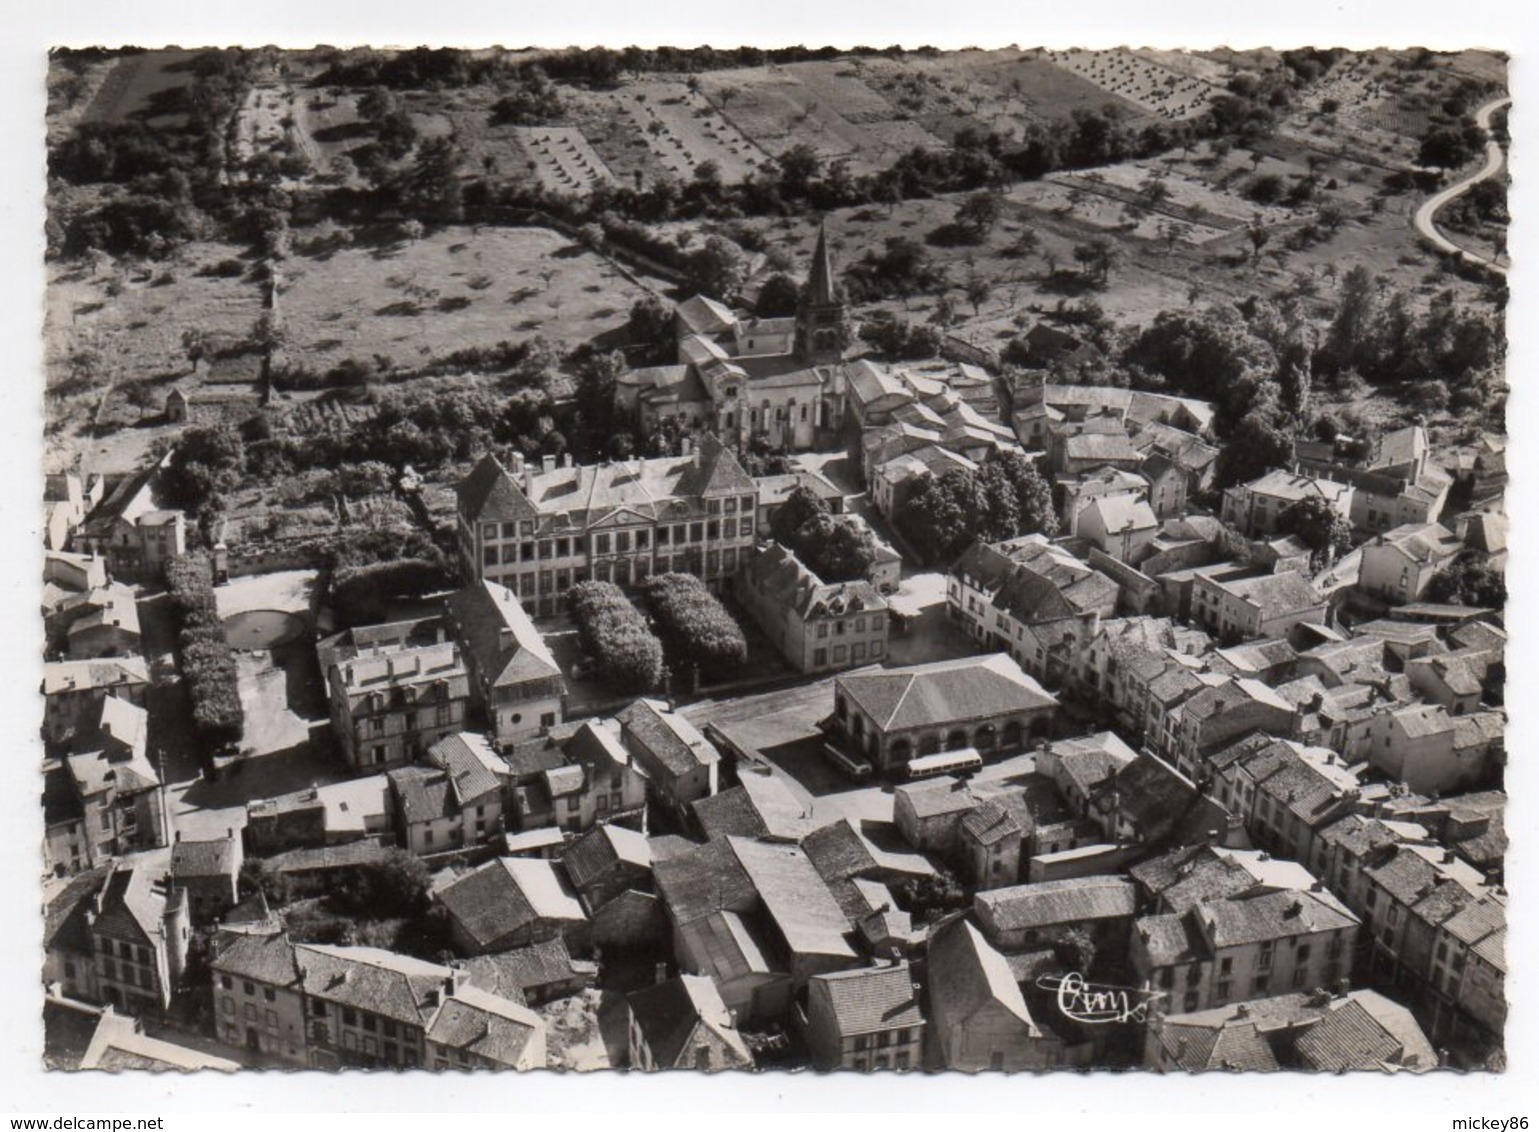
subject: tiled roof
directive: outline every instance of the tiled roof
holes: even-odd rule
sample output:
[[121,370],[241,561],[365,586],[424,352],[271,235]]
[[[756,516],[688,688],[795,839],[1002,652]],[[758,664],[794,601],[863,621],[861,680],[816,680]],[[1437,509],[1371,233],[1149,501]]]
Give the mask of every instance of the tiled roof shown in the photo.
[[835,684],[872,719],[879,730],[893,731],[971,721],[1053,707],[1058,702],[1005,653],[898,668],[851,673],[838,677]]
[[611,824],[605,824],[596,827],[580,838],[563,854],[562,863],[574,885],[581,889],[613,866],[621,863],[636,869],[650,870],[652,862],[652,852],[646,836],[633,830]]
[[1342,1000],[1323,1013],[1317,1022],[1298,1038],[1295,1048],[1301,1061],[1308,1069],[1338,1073],[1353,1070],[1380,1069],[1394,1062],[1401,1050],[1401,1042],[1389,1034],[1363,1006],[1352,1000]]
[[906,783],[895,788],[895,797],[906,798],[916,817],[921,819],[952,813],[971,811],[977,804],[965,780],[949,776],[940,776],[915,783]]
[[445,772],[432,767],[410,766],[388,772],[387,776],[398,800],[404,820],[408,825],[432,821],[456,816],[460,811],[453,794],[449,777]]
[[1452,532],[1437,522],[1405,524],[1382,534],[1365,548],[1370,550],[1382,546],[1393,547],[1416,562],[1426,564],[1444,561],[1457,555],[1463,547],[1462,541]]
[[1323,600],[1311,582],[1303,575],[1290,571],[1232,580],[1213,579],[1213,585],[1257,607],[1266,620],[1295,613],[1322,605]]
[[428,761],[446,772],[452,784],[457,802],[462,807],[468,802],[500,790],[502,777],[508,774],[507,764],[495,752],[484,736],[463,732],[448,736],[434,744],[426,751]]
[[45,952],[58,950],[87,954],[95,951],[86,913],[101,890],[110,870],[110,866],[101,866],[76,875],[46,904],[43,946]]
[[993,800],[984,799],[961,820],[961,831],[969,838],[984,846],[993,845],[1013,837],[1018,838],[1025,832],[1021,824],[1012,812]]
[[1203,924],[1216,949],[1307,934],[1355,927],[1359,921],[1333,899],[1327,899],[1324,893],[1287,891],[1202,903],[1191,914]]
[[963,1025],[988,1004],[997,1004],[1028,1028],[1031,1037],[1041,1035],[1005,957],[992,947],[969,920],[959,917],[943,925],[929,940],[927,965],[932,1012],[942,1012],[949,1019],[958,1019]]
[[1155,1038],[1169,1054],[1174,1067],[1190,1072],[1215,1070],[1261,1072],[1277,1070],[1280,1065],[1269,1044],[1259,1032],[1255,1023],[1246,1018],[1233,1018],[1220,1025],[1187,1022],[1189,1015],[1175,1015],[1165,1019]]
[[923,1018],[919,1009],[913,978],[906,962],[890,965],[814,976],[813,981],[825,988],[838,1033],[842,1038],[922,1024]]
[[457,492],[459,510],[472,522],[513,521],[536,518],[537,512],[512,478],[493,455],[488,454],[479,461],[469,476],[458,485]]
[[713,980],[704,976],[683,975],[630,994],[627,998],[631,1016],[640,1030],[654,1063],[661,1068],[680,1067],[697,1028],[703,1026],[712,1031],[732,1051],[737,1067],[752,1067],[753,1059],[731,1021],[731,1017]]
[[229,932],[216,937],[215,956],[210,965],[217,972],[275,987],[294,987],[300,982],[300,972],[293,946],[282,933],[266,934],[239,933]]
[[710,843],[662,858],[654,856],[654,880],[676,923],[683,925],[723,909],[746,907],[756,898],[753,884],[734,853],[724,851],[722,843]]
[[1021,885],[981,892],[975,896],[975,908],[980,919],[1002,931],[1015,931],[1133,916],[1136,896],[1133,882],[1120,877],[1085,877]]
[[842,911],[804,852],[799,848],[730,837],[727,842],[766,910],[793,954],[847,956],[854,954],[845,938],[848,925]]

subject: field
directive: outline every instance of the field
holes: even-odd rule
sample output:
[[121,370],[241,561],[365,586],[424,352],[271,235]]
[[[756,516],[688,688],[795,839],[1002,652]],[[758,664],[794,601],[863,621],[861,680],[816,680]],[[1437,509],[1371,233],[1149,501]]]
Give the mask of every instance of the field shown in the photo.
[[1166,58],[1151,58],[1145,54],[1118,49],[1109,51],[1061,51],[1047,53],[1049,61],[1152,113],[1172,121],[1197,117],[1206,111],[1213,95],[1221,90],[1217,78],[1200,77],[1189,69],[1177,69],[1167,65],[1166,60],[1172,53],[1162,53]]

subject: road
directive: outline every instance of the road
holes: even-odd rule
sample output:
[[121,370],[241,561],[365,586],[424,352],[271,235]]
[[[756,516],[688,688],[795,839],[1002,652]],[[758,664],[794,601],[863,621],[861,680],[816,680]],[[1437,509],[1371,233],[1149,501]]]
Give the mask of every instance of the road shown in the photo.
[[[1465,261],[1506,276],[1507,268],[1499,263],[1476,254],[1454,243],[1438,230],[1435,223],[1435,216],[1443,207],[1475,185],[1498,174],[1504,166],[1505,155],[1499,143],[1493,138],[1488,138],[1486,149],[1486,162],[1483,168],[1469,177],[1443,190],[1427,200],[1415,213],[1414,224],[1418,232],[1443,252],[1457,254]],[[1475,118],[1478,125],[1489,133],[1491,118],[1495,112],[1511,103],[1511,97],[1503,97],[1486,104],[1477,111]]]

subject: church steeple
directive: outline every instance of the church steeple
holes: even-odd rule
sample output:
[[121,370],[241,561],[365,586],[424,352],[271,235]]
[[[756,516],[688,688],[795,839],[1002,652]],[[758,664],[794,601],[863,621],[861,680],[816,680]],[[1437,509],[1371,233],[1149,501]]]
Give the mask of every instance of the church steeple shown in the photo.
[[821,222],[806,285],[797,310],[795,348],[797,356],[806,364],[827,364],[839,361],[850,336],[847,316],[828,246],[825,226]]

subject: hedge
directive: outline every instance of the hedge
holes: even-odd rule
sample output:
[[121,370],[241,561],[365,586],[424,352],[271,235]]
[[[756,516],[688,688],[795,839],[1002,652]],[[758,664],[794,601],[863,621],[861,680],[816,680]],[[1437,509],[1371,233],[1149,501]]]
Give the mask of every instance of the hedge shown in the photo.
[[606,582],[589,581],[573,586],[568,593],[568,603],[577,625],[579,640],[584,652],[594,660],[601,680],[625,693],[645,693],[655,689],[662,675],[663,659],[662,644],[649,628],[645,619],[616,586]]
[[237,667],[233,651],[226,640],[213,592],[211,565],[206,554],[194,552],[169,562],[166,574],[174,617],[179,625],[178,646],[181,669],[190,698],[195,735],[201,743],[212,749],[237,745],[244,734],[244,715],[239,696]]
[[731,669],[742,663],[747,655],[747,641],[738,623],[698,577],[684,573],[667,573],[652,577],[641,588],[663,638],[677,660],[713,672]]
[[392,599],[415,598],[453,586],[454,580],[440,562],[424,558],[408,558],[360,565],[339,566],[333,574],[331,592],[333,609],[340,625],[353,626],[379,622],[386,619]]

